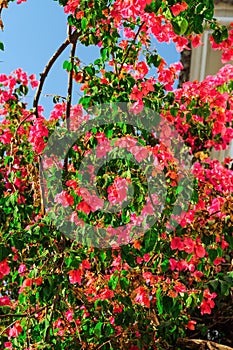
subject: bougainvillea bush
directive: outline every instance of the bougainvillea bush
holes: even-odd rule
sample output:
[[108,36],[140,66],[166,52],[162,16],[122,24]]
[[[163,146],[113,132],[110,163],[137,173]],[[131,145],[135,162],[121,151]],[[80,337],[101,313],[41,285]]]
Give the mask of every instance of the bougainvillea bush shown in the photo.
[[[233,314],[232,293],[233,205],[232,200],[233,180],[232,161],[229,157],[222,162],[211,158],[211,149],[226,149],[233,137],[233,65],[227,64],[214,76],[208,76],[201,82],[187,82],[179,89],[173,88],[183,66],[178,62],[169,66],[156,50],[160,42],[174,43],[178,51],[202,45],[202,34],[205,29],[212,31],[211,42],[214,50],[222,50],[225,63],[233,58],[233,29],[222,26],[213,18],[214,6],[213,1],[139,0],[59,0],[58,5],[63,6],[68,18],[68,37],[46,65],[38,81],[35,75],[29,76],[19,68],[10,75],[0,74],[0,236],[0,349],[187,349],[208,339],[220,349],[222,343],[231,347]],[[54,107],[46,120],[40,102],[40,97],[44,83],[54,62],[68,45],[72,49],[63,66],[68,76],[67,98],[54,96]],[[96,45],[99,49],[99,56],[88,66],[79,60],[77,44],[85,46]],[[82,97],[74,103],[72,97],[73,88],[81,87]],[[24,98],[29,92],[34,94],[33,107],[28,107]],[[5,9],[11,1],[1,0],[0,7]]]

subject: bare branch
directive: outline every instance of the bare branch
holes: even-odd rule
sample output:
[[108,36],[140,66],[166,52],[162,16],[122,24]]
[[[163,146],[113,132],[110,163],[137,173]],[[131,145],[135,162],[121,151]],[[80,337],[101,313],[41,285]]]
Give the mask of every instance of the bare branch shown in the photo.
[[228,346],[217,343],[211,341],[205,340],[196,339],[180,338],[179,340],[178,338],[177,344],[185,346],[185,349],[189,349],[206,350],[233,350],[233,348]]
[[[69,73],[68,82],[67,102],[66,111],[66,118],[67,128],[69,131],[70,127],[70,112],[72,100],[73,79],[74,65],[74,58],[76,49],[77,41],[73,41],[72,44],[70,59],[71,65],[71,69]],[[69,38],[72,36],[71,31],[71,25],[69,28]]]

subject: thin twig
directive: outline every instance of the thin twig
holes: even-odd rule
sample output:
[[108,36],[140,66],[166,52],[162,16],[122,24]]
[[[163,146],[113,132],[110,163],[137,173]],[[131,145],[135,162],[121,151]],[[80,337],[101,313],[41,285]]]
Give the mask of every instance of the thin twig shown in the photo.
[[59,298],[59,293],[61,288],[60,284],[57,289],[57,291],[55,295],[54,296],[53,302],[51,307],[49,319],[49,324],[46,330],[45,335],[45,343],[49,343],[50,335],[50,328],[52,321],[55,309],[57,303]]
[[15,314],[11,313],[13,314],[3,314],[1,315],[0,313],[0,318],[4,318],[13,317],[21,318],[28,317],[28,318],[32,317],[36,314],[40,312],[46,308],[47,308],[47,304],[46,306],[44,306],[39,309],[35,310],[31,313]]
[[45,213],[45,195],[43,179],[44,179],[43,174],[43,165],[42,160],[40,155],[39,158],[39,163],[38,161],[39,167],[39,188],[40,192],[41,208],[41,213],[44,217]]
[[126,60],[133,45],[135,43],[138,36],[142,28],[145,23],[146,22],[142,22],[142,23],[139,27],[131,44],[132,45],[129,45],[125,54],[125,56],[120,67],[119,72],[118,70],[118,74],[119,76],[121,72],[124,64]]

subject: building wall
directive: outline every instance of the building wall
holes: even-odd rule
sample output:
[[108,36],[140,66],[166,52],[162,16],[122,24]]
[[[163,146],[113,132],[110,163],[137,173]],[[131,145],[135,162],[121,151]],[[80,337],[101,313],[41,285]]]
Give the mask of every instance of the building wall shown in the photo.
[[[203,45],[191,51],[189,76],[187,76],[187,71],[185,78],[191,81],[196,80],[201,81],[208,75],[214,75],[223,65],[221,61],[221,52],[217,51],[214,51],[211,47],[209,40],[210,32],[206,31],[203,35]],[[221,24],[228,25],[233,22],[233,0],[215,1],[215,16]],[[221,161],[226,157],[230,157],[233,158],[233,143],[232,141],[227,150],[223,151],[213,151],[211,157],[217,159]],[[232,62],[227,62],[233,64],[233,60]]]

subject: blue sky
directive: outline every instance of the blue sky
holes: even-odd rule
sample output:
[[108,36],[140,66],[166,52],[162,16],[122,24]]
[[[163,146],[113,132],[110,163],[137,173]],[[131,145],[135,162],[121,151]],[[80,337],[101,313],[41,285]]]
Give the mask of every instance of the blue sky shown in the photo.
[[[0,41],[4,42],[5,51],[0,51],[0,72],[7,74],[20,67],[29,74],[35,73],[39,78],[39,73],[42,72],[49,59],[66,38],[66,20],[67,16],[65,15],[62,7],[54,0],[27,0],[27,2],[17,6],[16,3],[10,3],[9,8],[2,11],[2,17],[5,27],[3,32],[0,32]],[[48,117],[52,104],[52,97],[44,97],[45,94],[52,94],[66,96],[67,82],[67,74],[62,67],[63,63],[69,56],[69,47],[60,57],[55,64],[50,72],[45,84],[40,102],[45,108],[45,116]],[[78,46],[76,54],[83,62],[90,63],[96,57],[99,50],[93,46],[89,47]],[[158,47],[158,51],[165,59],[169,63],[175,62],[179,60],[179,55],[176,51],[173,45],[162,44]],[[79,87],[75,83],[73,103],[79,99]],[[33,97],[33,93],[27,99],[30,106]]]

